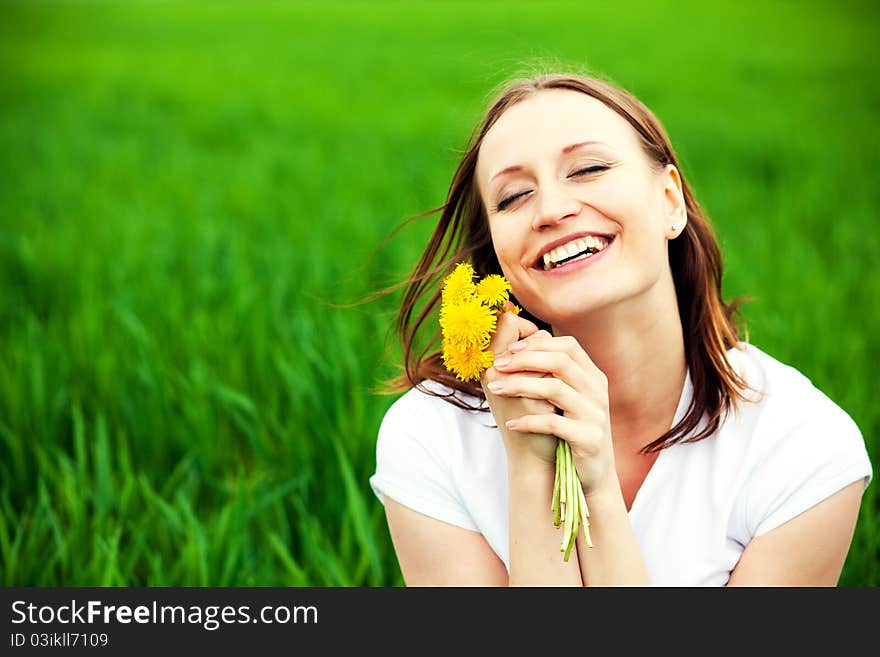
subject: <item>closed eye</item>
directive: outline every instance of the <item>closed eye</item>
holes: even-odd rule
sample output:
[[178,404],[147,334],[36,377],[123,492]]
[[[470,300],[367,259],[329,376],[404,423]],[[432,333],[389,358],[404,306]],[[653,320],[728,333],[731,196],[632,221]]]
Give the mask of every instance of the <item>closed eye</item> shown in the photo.
[[523,191],[509,196],[502,200],[497,204],[496,211],[502,211],[515,201],[521,197],[529,193],[529,191]]
[[591,166],[580,169],[576,171],[569,175],[569,177],[576,177],[593,173],[597,173],[608,169],[608,166],[604,165],[591,165]]

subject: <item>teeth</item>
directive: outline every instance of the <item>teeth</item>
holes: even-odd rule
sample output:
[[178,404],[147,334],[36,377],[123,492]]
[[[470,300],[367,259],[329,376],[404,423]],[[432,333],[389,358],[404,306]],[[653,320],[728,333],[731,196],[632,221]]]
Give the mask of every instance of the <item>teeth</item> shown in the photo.
[[[543,255],[543,265],[545,270],[549,270],[558,264],[562,260],[569,258],[588,249],[594,252],[598,252],[604,249],[608,243],[604,238],[590,235],[584,238],[576,239],[558,247]],[[587,256],[582,256],[580,259]]]

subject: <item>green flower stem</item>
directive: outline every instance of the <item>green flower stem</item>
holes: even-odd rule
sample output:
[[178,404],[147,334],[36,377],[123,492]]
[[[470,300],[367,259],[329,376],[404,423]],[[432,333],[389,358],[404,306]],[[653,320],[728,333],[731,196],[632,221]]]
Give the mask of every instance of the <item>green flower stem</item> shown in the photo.
[[[571,474],[570,449],[566,443],[563,448],[563,455],[562,464],[563,472],[562,487],[565,492],[566,502],[566,511],[564,520],[563,537],[560,551],[565,552],[571,540],[573,525],[573,518],[576,513],[576,499],[572,499],[573,488],[571,485]],[[567,562],[567,554],[565,559]]]
[[584,531],[586,546],[592,548],[592,543],[589,531],[589,512],[585,498],[582,486],[578,485],[580,513],[581,517],[581,523]]
[[554,515],[554,526],[558,528],[561,524],[560,505],[561,473],[558,466],[562,448],[562,441],[558,439],[556,449],[556,467],[552,500],[551,509]]
[[559,454],[556,463],[557,474],[560,484],[559,496],[560,518],[560,525],[564,524],[566,516],[567,490],[565,483],[565,461],[563,440],[559,440]]
[[573,461],[570,449],[566,443],[568,453],[567,457],[569,477],[569,484],[571,491],[569,496],[573,503],[571,509],[571,532],[568,544],[565,550],[564,557],[564,561],[568,562],[572,548],[575,544],[578,532],[580,519],[580,501],[575,488],[580,488],[579,481]]
[[559,527],[561,523],[563,527],[563,535],[560,550],[563,554],[564,561],[568,561],[579,531],[583,528],[587,548],[593,546],[589,532],[589,514],[583,489],[580,483],[569,444],[562,439],[558,439],[556,453],[556,474],[551,508],[554,514],[554,526]]

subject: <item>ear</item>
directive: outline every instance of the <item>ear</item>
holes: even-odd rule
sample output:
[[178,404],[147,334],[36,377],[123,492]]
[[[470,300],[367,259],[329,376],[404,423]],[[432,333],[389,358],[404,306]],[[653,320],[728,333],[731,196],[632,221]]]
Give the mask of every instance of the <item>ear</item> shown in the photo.
[[674,165],[667,164],[662,174],[664,217],[667,223],[664,232],[667,239],[673,239],[683,232],[687,219],[687,212],[680,173]]

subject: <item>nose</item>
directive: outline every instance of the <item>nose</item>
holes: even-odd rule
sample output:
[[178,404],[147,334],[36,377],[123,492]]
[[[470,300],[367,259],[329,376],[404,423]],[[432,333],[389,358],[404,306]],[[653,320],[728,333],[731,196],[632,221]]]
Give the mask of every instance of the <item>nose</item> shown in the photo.
[[535,214],[532,224],[533,230],[540,230],[546,226],[551,226],[567,218],[578,215],[581,207],[580,201],[573,195],[572,190],[566,188],[564,184],[559,182],[550,182],[540,187],[537,194]]

